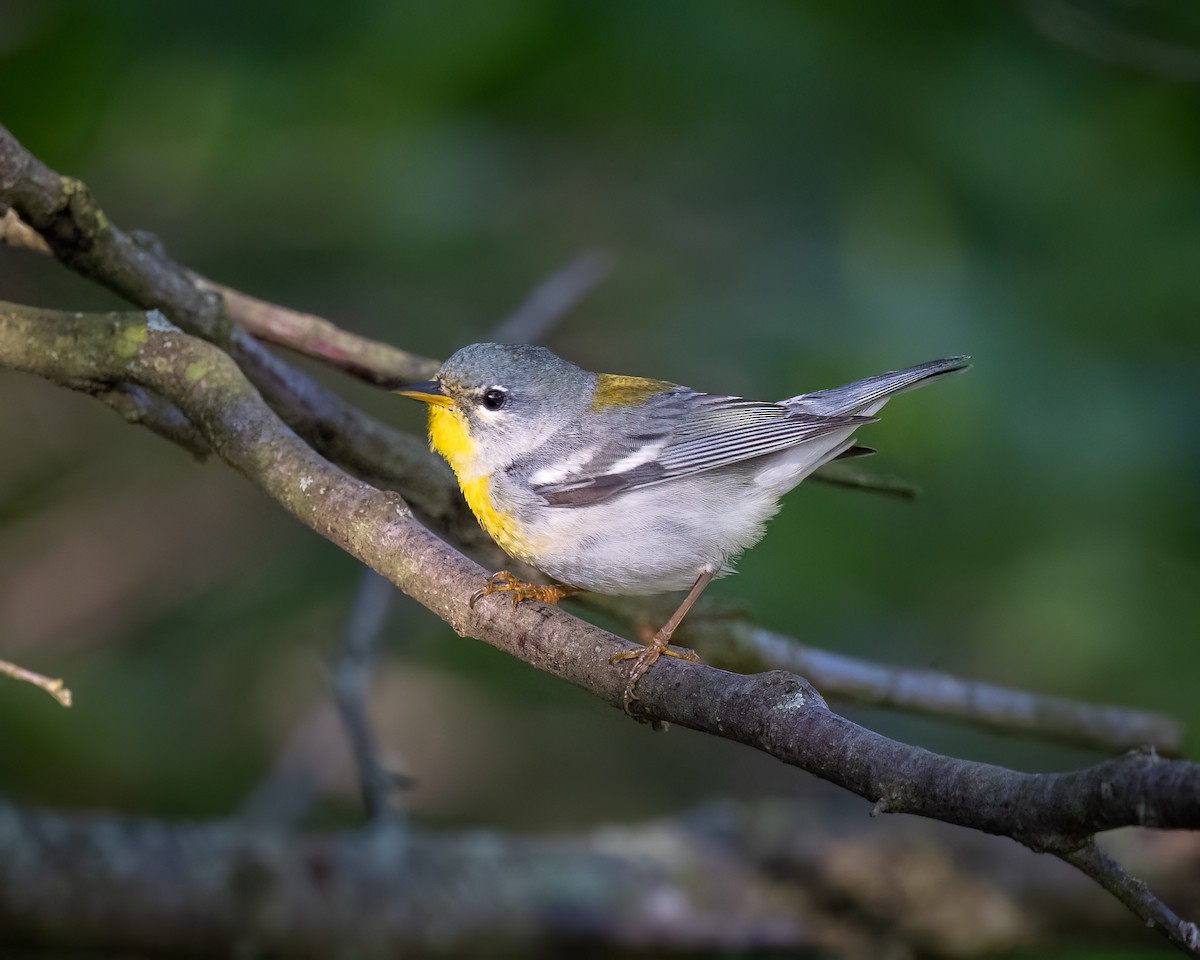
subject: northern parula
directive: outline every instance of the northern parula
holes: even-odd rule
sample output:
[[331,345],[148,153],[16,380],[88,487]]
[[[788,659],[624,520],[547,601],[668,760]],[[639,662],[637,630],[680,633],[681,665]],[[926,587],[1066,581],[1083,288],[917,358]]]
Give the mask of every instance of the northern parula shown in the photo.
[[892,395],[969,366],[965,357],[952,357],[771,403],[704,393],[666,381],[588,372],[539,346],[484,343],[464,347],[447,360],[433,379],[395,391],[428,403],[431,447],[449,462],[469,506],[487,533],[508,553],[559,582],[549,586],[524,583],[505,571],[492,576],[471,602],[496,592],[510,592],[514,604],[532,598],[552,603],[579,590],[621,595],[690,590],[682,605],[640,653],[622,653],[612,659],[636,658],[623,699],[628,712],[637,682],[662,653],[694,659],[694,653],[668,650],[671,634],[708,583],[732,572],[732,560],[763,537],[765,521],[779,509],[780,497],[829,460],[872,452],[856,446],[856,430],[868,423]]

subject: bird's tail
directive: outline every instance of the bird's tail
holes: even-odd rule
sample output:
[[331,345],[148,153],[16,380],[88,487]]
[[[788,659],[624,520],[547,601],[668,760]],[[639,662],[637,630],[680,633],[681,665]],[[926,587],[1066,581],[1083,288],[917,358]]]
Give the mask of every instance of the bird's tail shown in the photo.
[[961,356],[932,361],[903,370],[890,372],[866,378],[840,387],[799,395],[783,402],[804,412],[825,416],[872,415],[894,394],[921,386],[945,375],[965,369],[970,366],[969,357]]

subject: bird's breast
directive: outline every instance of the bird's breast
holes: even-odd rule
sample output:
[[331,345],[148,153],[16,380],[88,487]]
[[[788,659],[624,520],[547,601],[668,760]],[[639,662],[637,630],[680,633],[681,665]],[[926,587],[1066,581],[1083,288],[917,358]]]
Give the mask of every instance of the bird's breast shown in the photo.
[[466,418],[453,406],[431,406],[429,424],[431,448],[446,459],[454,472],[461,491],[469,507],[481,526],[496,543],[509,554],[523,560],[529,560],[528,539],[522,532],[514,514],[498,506],[492,493],[490,475],[475,475],[475,447]]
[[505,552],[519,559],[531,560],[528,550],[528,538],[524,536],[514,514],[497,507],[491,491],[490,477],[484,476],[466,482],[460,481],[460,488],[468,505],[484,530]]
[[471,475],[475,454],[475,445],[472,439],[468,422],[461,412],[455,406],[430,405],[429,410],[429,425],[430,445],[433,450],[447,460],[458,478]]

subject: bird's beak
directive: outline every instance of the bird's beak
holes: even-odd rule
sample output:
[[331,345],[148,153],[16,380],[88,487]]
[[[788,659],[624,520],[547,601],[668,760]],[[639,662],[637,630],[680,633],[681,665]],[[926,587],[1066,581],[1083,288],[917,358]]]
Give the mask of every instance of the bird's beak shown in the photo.
[[397,394],[413,398],[432,405],[449,406],[453,405],[453,399],[445,393],[439,381],[435,380],[429,380],[404,386],[392,391]]

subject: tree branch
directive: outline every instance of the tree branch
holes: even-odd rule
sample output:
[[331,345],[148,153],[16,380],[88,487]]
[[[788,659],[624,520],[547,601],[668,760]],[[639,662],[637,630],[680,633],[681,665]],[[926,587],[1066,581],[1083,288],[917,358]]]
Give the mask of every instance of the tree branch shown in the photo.
[[1076,867],[1107,890],[1150,927],[1161,930],[1172,943],[1183,951],[1200,956],[1200,930],[1195,923],[1181,920],[1172,910],[1151,893],[1145,882],[1131,876],[1114,860],[1092,841],[1075,850],[1061,855],[1062,859]]
[[1132,750],[1152,743],[1164,756],[1179,756],[1183,747],[1182,724],[1165,715],[1035,693],[957,677],[939,671],[882,664],[805,645],[790,637],[768,631],[742,618],[701,617],[681,633],[685,643],[692,644],[707,663],[740,673],[780,668],[804,676],[828,697],[935,716],[956,718],[987,728],[1008,732],[1021,732],[1074,745],[1100,749]]
[[[546,837],[479,831],[450,834],[389,826],[305,836],[232,822],[188,823],[27,810],[0,802],[0,943],[156,956],[240,954],[283,957],[470,955],[574,947],[582,940],[624,948],[805,949],[823,955],[886,956],[912,952],[935,956],[990,956],[1027,946],[1050,931],[1088,944],[1137,934],[1109,898],[1077,872],[1030,857],[1015,846],[961,831],[874,823],[867,839],[859,826],[803,804],[713,805],[674,819]],[[1170,866],[1177,877],[1195,876],[1194,855]],[[819,816],[823,830],[808,829]]]
[[[328,765],[328,751],[345,747],[351,755],[358,777],[360,794],[368,822],[399,822],[401,812],[395,801],[397,790],[412,786],[413,779],[384,765],[370,713],[369,696],[370,669],[376,642],[396,593],[391,583],[365,566],[360,571],[360,582],[343,630],[342,640],[331,668],[333,702],[324,702],[307,711],[295,724],[279,750],[272,768],[241,805],[238,815],[243,822],[263,823],[275,827],[296,826],[308,815],[320,792],[329,786],[323,773]],[[337,729],[336,745],[330,745],[329,727]]]
[[427,379],[435,373],[440,365],[438,361],[412,354],[385,343],[349,333],[323,318],[263,301],[189,271],[188,275],[199,288],[220,294],[230,313],[247,331],[260,340],[277,344],[331,365],[363,380],[385,387]]
[[334,669],[334,689],[336,702],[354,755],[364,809],[369,820],[377,820],[399,814],[391,801],[397,784],[397,776],[386,769],[380,757],[377,739],[368,713],[368,688],[375,641],[384,624],[394,593],[389,582],[372,571],[364,569],[345,630],[342,647]]
[[[608,659],[631,644],[551,606],[467,602],[486,572],[429,533],[397,495],[372,488],[320,457],[275,415],[224,352],[142,314],[83,315],[0,305],[0,363],[78,389],[132,381],[158,394],[183,411],[217,454],[306,524],[395,583],[463,635],[475,636],[545,671],[583,687],[615,707],[620,704],[626,677]],[[634,710],[642,719],[676,723],[754,747],[875,802],[877,811],[910,813],[1013,838],[1034,850],[1067,856],[1087,845],[1096,832],[1131,825],[1200,830],[1200,764],[1164,759],[1152,752],[1133,752],[1086,769],[1054,774],[1026,774],[997,766],[942,756],[877,735],[834,713],[807,680],[780,671],[743,677],[704,664],[662,660],[643,680]],[[1178,931],[1165,930],[1179,944]]]
[[[676,634],[683,645],[694,648],[706,663],[742,674],[780,669],[806,677],[826,698],[958,720],[1007,733],[1023,733],[1063,743],[1097,749],[1123,751],[1151,745],[1165,756],[1179,756],[1183,748],[1183,730],[1179,720],[1156,713],[1041,694],[965,679],[935,670],[883,664],[805,644],[796,639],[758,626],[739,613],[712,602],[702,602]],[[651,630],[669,616],[675,606],[666,599],[584,595],[574,602]]]

